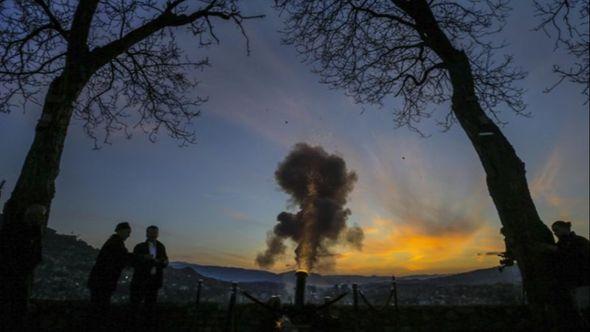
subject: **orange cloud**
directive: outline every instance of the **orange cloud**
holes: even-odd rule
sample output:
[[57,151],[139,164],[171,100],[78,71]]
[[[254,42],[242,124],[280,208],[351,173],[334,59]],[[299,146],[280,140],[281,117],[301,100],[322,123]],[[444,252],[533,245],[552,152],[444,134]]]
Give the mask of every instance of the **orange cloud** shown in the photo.
[[[365,229],[366,236],[363,251],[343,250],[337,260],[337,271],[343,271],[359,273],[395,274],[402,275],[420,273],[447,273],[492,266],[498,263],[497,257],[491,256],[478,256],[477,253],[495,250],[503,246],[497,235],[497,231],[491,228],[483,227],[475,232],[469,232],[453,231],[437,233],[425,232],[419,227],[415,227],[408,223],[397,223],[392,220],[376,218],[372,225]],[[370,231],[379,228],[379,232]]]
[[356,196],[355,207],[366,206],[376,208],[379,213],[366,209],[361,213],[368,222],[362,223],[365,234],[364,246],[362,252],[341,248],[334,273],[346,272],[386,274],[449,273],[498,265],[498,257],[481,255],[477,253],[505,250],[503,240],[499,233],[500,225],[487,192],[483,178],[471,178],[471,184],[457,183],[444,178],[436,166],[429,164],[430,160],[421,156],[421,150],[411,143],[401,142],[404,148],[405,160],[388,152],[396,149],[389,144],[383,150],[378,143],[370,149],[368,162],[359,174],[359,184],[364,185],[362,194]]

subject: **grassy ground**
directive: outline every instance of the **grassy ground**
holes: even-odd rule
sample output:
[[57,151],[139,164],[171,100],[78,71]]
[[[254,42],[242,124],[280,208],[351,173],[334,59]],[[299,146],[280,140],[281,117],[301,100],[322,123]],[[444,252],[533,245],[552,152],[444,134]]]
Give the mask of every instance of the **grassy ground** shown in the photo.
[[[350,306],[333,306],[328,310],[319,310],[314,307],[308,307],[299,313],[287,305],[284,309],[291,318],[290,322],[284,321],[284,331],[432,331],[532,331],[527,308],[520,306],[402,306],[397,313],[392,307],[378,313],[362,306],[356,311]],[[142,326],[133,319],[128,307],[124,305],[113,305],[110,316],[102,318],[98,323],[91,323],[87,318],[91,308],[87,302],[37,301],[31,317],[31,329],[42,331],[92,331],[102,326],[108,332],[141,330],[174,331],[195,331],[212,332],[216,331],[247,332],[272,331],[279,316],[275,316],[269,310],[253,304],[241,304],[236,306],[233,315],[229,315],[226,306],[208,303],[200,306],[198,310],[193,306],[184,305],[160,304],[152,322]]]

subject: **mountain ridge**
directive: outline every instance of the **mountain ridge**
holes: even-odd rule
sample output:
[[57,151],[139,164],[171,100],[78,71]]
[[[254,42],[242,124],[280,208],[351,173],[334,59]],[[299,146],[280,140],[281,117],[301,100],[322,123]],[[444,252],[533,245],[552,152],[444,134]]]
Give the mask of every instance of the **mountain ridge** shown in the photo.
[[[517,267],[512,267],[506,268],[501,273],[496,266],[488,268],[479,269],[453,274],[434,274],[430,275],[426,274],[410,275],[396,278],[398,283],[413,283],[426,282],[440,284],[464,284],[469,285],[502,283],[517,284],[521,283],[520,274]],[[187,267],[191,268],[198,273],[211,278],[229,282],[271,282],[291,284],[294,283],[294,271],[290,271],[278,273],[263,270],[234,267],[207,265],[177,261],[170,264],[172,268],[183,268]],[[308,278],[308,284],[321,286],[348,283],[366,284],[387,282],[391,282],[391,276],[380,276],[374,275],[370,276],[362,275],[345,274],[341,275],[324,275],[317,273],[311,273]]]

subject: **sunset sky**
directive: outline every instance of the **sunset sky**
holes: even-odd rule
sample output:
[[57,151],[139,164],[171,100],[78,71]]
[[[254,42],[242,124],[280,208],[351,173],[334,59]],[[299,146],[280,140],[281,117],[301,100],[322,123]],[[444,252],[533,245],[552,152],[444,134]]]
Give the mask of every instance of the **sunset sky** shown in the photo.
[[[288,196],[280,190],[274,179],[274,170],[297,142],[307,142],[341,156],[359,178],[347,204],[352,213],[348,223],[360,225],[366,233],[362,252],[340,246],[333,273],[384,274],[450,273],[497,265],[498,257],[477,254],[503,250],[500,222],[486,187],[484,173],[474,150],[459,125],[444,133],[436,124],[436,116],[444,116],[444,109],[422,123],[420,129],[430,137],[424,138],[406,128],[394,129],[392,110],[398,101],[393,99],[382,108],[356,104],[341,91],[329,89],[302,63],[292,47],[280,44],[281,20],[265,1],[250,1],[242,9],[249,14],[267,14],[264,19],[245,24],[250,41],[251,55],[247,56],[245,40],[233,25],[216,23],[216,31],[222,43],[204,49],[188,34],[178,33],[179,42],[191,56],[209,57],[212,66],[197,74],[201,83],[194,93],[209,98],[195,124],[198,143],[184,148],[163,135],[154,145],[139,130],[130,141],[120,135],[113,138],[113,144],[93,151],[93,141],[83,135],[80,120],[72,122],[61,165],[49,226],[62,233],[77,235],[94,246],[101,246],[119,220],[129,221],[134,229],[126,247],[130,248],[143,239],[145,227],[154,223],[160,227],[161,240],[167,247],[171,259],[202,264],[235,266],[255,268],[255,255],[265,248],[266,232],[273,227],[277,214],[289,207]],[[589,113],[579,87],[564,83],[549,95],[542,92],[557,79],[551,71],[552,63],[568,63],[568,58],[554,49],[552,42],[542,33],[531,31],[535,24],[530,1],[513,1],[515,8],[504,31],[498,37],[511,43],[507,50],[530,75],[521,83],[526,89],[525,99],[532,118],[517,117],[505,108],[501,118],[508,122],[502,129],[526,165],[530,188],[542,219],[548,224],[560,218],[572,221],[575,232],[587,237],[589,214]],[[0,114],[0,179],[8,180],[0,204],[4,204],[13,187],[32,139],[40,109],[33,106],[24,113]],[[276,264],[274,272],[292,269],[292,255]]]

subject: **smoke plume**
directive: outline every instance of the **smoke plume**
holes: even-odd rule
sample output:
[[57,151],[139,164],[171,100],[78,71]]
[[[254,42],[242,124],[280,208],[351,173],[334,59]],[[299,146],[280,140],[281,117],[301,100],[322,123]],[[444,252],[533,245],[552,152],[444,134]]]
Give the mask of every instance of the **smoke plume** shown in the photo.
[[276,259],[285,253],[286,248],[284,241],[290,239],[296,244],[295,253],[298,268],[310,271],[321,260],[335,256],[329,249],[334,245],[340,242],[346,243],[357,249],[361,249],[364,236],[362,229],[357,226],[347,227],[346,221],[351,212],[344,207],[357,178],[355,172],[347,171],[345,161],[338,156],[329,154],[322,148],[318,146],[313,147],[303,143],[298,143],[284,161],[280,163],[275,173],[275,178],[282,190],[291,195],[291,201],[301,209],[297,213],[281,212],[277,217],[278,222],[267,236],[267,249],[256,257],[257,264],[263,267],[270,267],[275,263]]

